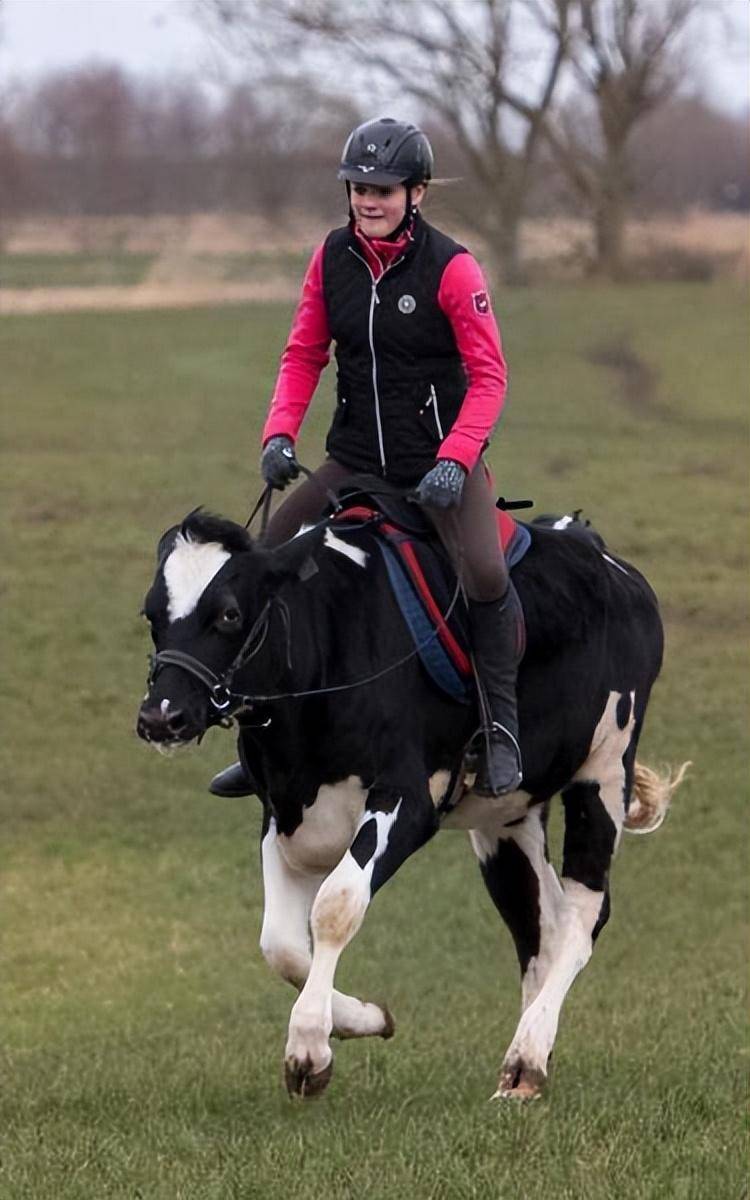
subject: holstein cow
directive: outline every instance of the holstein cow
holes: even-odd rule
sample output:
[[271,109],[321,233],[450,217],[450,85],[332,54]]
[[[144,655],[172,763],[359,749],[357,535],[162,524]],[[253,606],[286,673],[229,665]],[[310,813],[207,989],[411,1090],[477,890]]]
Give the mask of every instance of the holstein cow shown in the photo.
[[[270,966],[300,991],[291,1013],[285,1057],[287,1087],[302,1096],[320,1093],[332,1075],[331,1037],[392,1036],[395,1024],[388,1010],[334,989],[338,956],[359,929],[373,895],[409,856],[442,828],[467,829],[489,894],[514,937],[522,975],[522,1015],[501,1067],[497,1096],[535,1097],[544,1083],[563,1001],[609,915],[609,867],[623,828],[646,833],[660,824],[677,779],[659,776],[636,762],[636,749],[651,688],[661,666],[663,635],[655,595],[636,569],[608,552],[600,538],[579,522],[524,526],[529,548],[512,573],[525,615],[527,641],[518,686],[524,780],[522,790],[493,800],[470,792],[472,760],[464,751],[477,724],[476,707],[436,686],[414,649],[413,636],[394,597],[378,522],[359,512],[323,522],[274,551],[259,548],[241,525],[197,511],[161,537],[156,576],[144,605],[156,649],[137,734],[160,749],[187,746],[214,724],[237,722],[241,757],[252,772],[263,805],[262,856],[265,904],[260,947]],[[561,792],[565,827],[561,880],[547,857],[546,831],[549,803]]]

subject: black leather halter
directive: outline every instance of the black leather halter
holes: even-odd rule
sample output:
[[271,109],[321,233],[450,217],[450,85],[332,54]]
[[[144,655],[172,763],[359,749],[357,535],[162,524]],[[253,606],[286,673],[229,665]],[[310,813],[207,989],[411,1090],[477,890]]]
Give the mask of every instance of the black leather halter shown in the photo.
[[208,689],[210,703],[216,711],[226,716],[233,703],[241,705],[247,698],[230,690],[235,674],[259,652],[267,637],[270,622],[271,600],[267,600],[238,653],[225,671],[219,676],[205,664],[188,653],[178,650],[163,650],[150,656],[150,670],[147,683],[148,689],[152,687],[161,669],[170,665],[179,667],[200,681]]

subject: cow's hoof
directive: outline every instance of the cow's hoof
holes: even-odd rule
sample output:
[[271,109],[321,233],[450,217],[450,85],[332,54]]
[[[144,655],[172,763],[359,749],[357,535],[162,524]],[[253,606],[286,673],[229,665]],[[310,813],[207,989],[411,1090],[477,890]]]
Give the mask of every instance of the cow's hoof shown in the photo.
[[315,1098],[322,1094],[330,1082],[333,1071],[333,1057],[321,1071],[313,1074],[311,1060],[309,1056],[302,1063],[295,1059],[285,1061],[285,1082],[288,1094],[308,1099]]
[[380,1035],[384,1040],[388,1040],[394,1036],[395,1032],[395,1022],[393,1016],[390,1011],[386,1006],[383,1006],[383,1012],[385,1021],[383,1030]]
[[503,1064],[497,1089],[491,1099],[515,1099],[524,1101],[535,1100],[541,1097],[547,1082],[547,1075],[543,1070],[525,1065],[521,1060],[514,1060]]

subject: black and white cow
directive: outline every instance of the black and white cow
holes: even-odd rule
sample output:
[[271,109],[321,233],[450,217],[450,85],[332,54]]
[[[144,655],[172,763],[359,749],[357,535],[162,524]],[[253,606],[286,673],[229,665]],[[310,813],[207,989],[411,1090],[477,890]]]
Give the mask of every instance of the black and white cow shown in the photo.
[[[158,654],[137,723],[139,736],[161,749],[188,745],[231,711],[239,727],[240,753],[252,769],[263,805],[262,856],[265,902],[260,948],[271,966],[300,991],[291,1013],[285,1059],[289,1091],[311,1096],[326,1087],[332,1071],[331,1037],[392,1036],[394,1026],[389,1010],[335,990],[334,977],[340,954],[359,929],[373,895],[408,857],[441,828],[467,829],[488,891],[514,938],[522,975],[522,1016],[503,1062],[496,1096],[534,1097],[544,1083],[563,1001],[609,915],[608,871],[623,828],[648,832],[661,822],[676,781],[636,764],[636,749],[648,699],[662,659],[662,628],[654,592],[633,567],[609,553],[596,535],[531,525],[531,547],[512,574],[525,611],[528,639],[518,685],[524,781],[521,791],[493,800],[472,794],[462,752],[477,722],[473,711],[438,692],[418,663],[367,523],[320,525],[273,552],[258,548],[241,526],[197,511],[162,537],[156,575],[144,606]],[[561,792],[566,821],[561,879],[547,857],[546,830],[549,803]]]

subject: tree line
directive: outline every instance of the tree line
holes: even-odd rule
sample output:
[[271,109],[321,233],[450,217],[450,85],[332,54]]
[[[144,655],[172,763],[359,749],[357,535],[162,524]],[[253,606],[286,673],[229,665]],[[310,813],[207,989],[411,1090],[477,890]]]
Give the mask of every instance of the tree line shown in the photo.
[[[243,58],[245,78],[211,90],[188,78],[146,80],[113,65],[85,66],[6,89],[0,108],[0,217],[21,213],[80,214],[147,214],[221,210],[259,213],[278,221],[291,220],[302,211],[324,221],[341,219],[341,192],[334,179],[337,154],[350,127],[376,114],[362,97],[377,96],[376,76],[389,79],[434,140],[439,175],[459,180],[438,191],[441,206],[484,240],[506,280],[521,275],[517,239],[523,215],[574,214],[591,220],[600,271],[615,276],[621,268],[625,217],[699,206],[713,209],[750,207],[745,121],[713,110],[704,100],[681,91],[678,40],[699,0],[486,0],[461,5],[452,0],[420,0],[421,27],[408,19],[414,6],[371,0],[353,24],[350,0],[273,0],[203,0],[208,32],[225,40]],[[529,85],[518,87],[518,45],[531,46]],[[335,49],[353,65],[345,80],[329,69]]]

